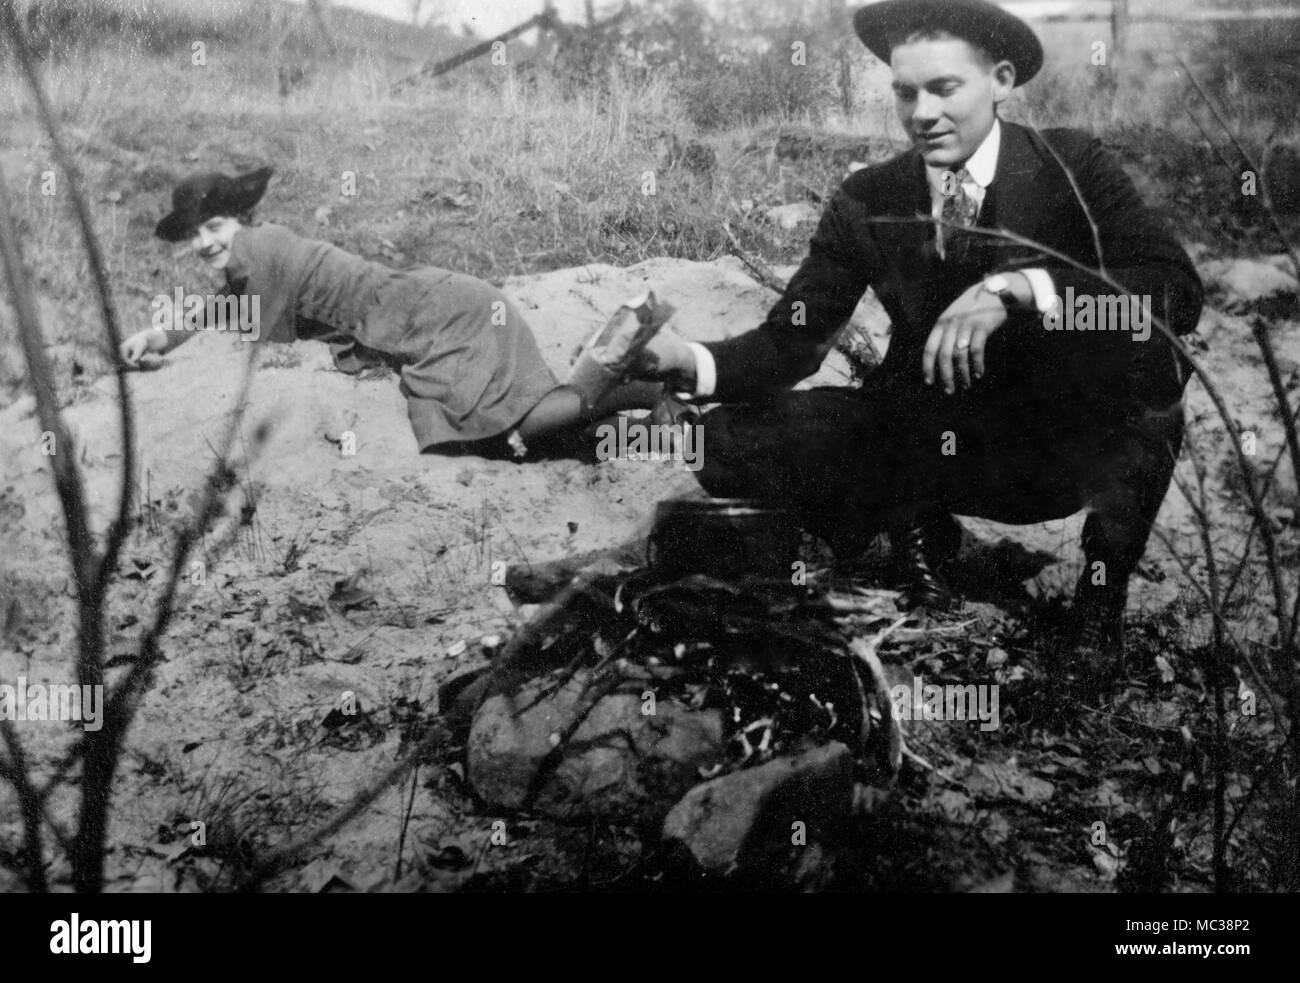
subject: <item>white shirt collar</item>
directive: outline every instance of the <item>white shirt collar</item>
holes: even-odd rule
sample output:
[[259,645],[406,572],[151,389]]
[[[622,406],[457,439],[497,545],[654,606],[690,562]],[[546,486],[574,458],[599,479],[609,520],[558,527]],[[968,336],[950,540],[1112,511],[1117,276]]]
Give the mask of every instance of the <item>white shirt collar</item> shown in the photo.
[[[982,190],[990,185],[995,175],[1000,149],[1000,120],[995,116],[993,126],[980,145],[964,165],[974,182]],[[944,174],[952,168],[944,167],[936,168],[926,165],[927,177],[932,190],[941,189]]]

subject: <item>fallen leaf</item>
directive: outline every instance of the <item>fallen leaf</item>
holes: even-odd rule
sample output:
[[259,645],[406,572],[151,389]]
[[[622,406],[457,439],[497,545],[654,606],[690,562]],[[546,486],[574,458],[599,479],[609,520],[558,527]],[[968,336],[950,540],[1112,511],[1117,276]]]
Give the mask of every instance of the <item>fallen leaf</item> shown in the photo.
[[1107,778],[1084,800],[1084,804],[1095,808],[1112,810],[1117,817],[1134,812],[1134,807],[1121,795],[1118,783],[1113,779]]
[[146,561],[138,559],[131,559],[131,563],[134,569],[129,570],[122,575],[124,579],[146,581],[152,578],[157,572],[157,568],[152,561]]
[[322,893],[340,890],[355,891],[356,889],[344,876],[336,864],[322,860],[314,860],[303,868],[300,875],[307,891],[311,893]]
[[349,647],[343,654],[332,660],[338,662],[351,665],[359,662],[365,656],[366,652],[365,646],[360,644]]
[[965,783],[968,790],[977,798],[1007,798],[1032,804],[1048,801],[1054,793],[1054,786],[1049,782],[1038,778],[1009,763],[984,762],[976,765],[973,774],[966,776]]
[[334,590],[329,599],[329,603],[337,609],[341,610],[373,603],[375,599],[371,592],[360,586],[360,581],[365,575],[365,570],[360,570],[344,580],[336,582]]
[[290,595],[288,601],[288,608],[291,615],[298,620],[308,622],[319,622],[325,618],[324,607],[299,600],[296,596]]
[[1091,849],[1091,853],[1093,864],[1101,878],[1106,881],[1113,881],[1118,873],[1119,861],[1107,851],[1099,849]]
[[1013,871],[1008,871],[992,879],[970,888],[967,893],[1015,893],[1015,876]]

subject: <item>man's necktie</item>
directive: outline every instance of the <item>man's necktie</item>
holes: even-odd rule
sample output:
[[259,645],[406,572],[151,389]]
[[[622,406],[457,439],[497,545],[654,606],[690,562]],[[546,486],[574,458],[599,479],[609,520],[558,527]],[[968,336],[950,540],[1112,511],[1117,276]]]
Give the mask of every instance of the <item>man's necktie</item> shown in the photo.
[[943,223],[936,231],[940,258],[960,260],[965,252],[965,240],[959,240],[957,252],[962,255],[950,256],[948,246],[958,239],[956,226],[963,229],[973,227],[979,208],[978,202],[966,192],[966,184],[973,179],[964,167],[954,175],[945,174],[943,188],[945,195],[940,216]]

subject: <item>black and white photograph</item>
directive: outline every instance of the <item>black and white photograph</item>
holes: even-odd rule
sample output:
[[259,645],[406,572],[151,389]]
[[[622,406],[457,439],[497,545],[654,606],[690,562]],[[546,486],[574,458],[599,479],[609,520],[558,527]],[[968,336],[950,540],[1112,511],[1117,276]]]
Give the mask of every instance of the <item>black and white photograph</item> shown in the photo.
[[[111,921],[111,896],[328,894],[651,895],[1112,895],[1089,939],[1106,966],[1149,954],[1248,966],[1254,927],[1230,899],[1300,891],[1300,334],[1300,1],[1280,0],[0,0],[0,895],[107,896],[51,909],[31,950],[148,963],[150,922]],[[1175,894],[1209,902],[1161,908]]]

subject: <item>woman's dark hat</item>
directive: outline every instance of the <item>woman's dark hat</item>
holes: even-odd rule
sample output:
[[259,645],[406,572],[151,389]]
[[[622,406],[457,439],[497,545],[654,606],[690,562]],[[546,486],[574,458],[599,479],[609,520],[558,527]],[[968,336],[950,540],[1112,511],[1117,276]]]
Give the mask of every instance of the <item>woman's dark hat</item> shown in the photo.
[[272,167],[265,167],[234,178],[214,171],[191,176],[177,185],[172,195],[172,211],[157,224],[155,234],[166,241],[177,242],[191,237],[198,226],[215,216],[224,215],[231,216],[245,214],[255,207],[263,196],[273,171]]
[[861,40],[883,63],[890,64],[892,48],[915,31],[929,29],[942,30],[983,48],[997,61],[1008,60],[1015,66],[1015,86],[1023,85],[1038,72],[1043,62],[1043,49],[1038,37],[1024,21],[986,0],[882,0],[858,9],[854,15],[854,27]]

